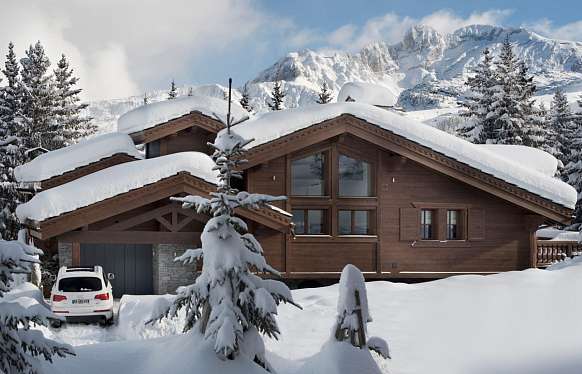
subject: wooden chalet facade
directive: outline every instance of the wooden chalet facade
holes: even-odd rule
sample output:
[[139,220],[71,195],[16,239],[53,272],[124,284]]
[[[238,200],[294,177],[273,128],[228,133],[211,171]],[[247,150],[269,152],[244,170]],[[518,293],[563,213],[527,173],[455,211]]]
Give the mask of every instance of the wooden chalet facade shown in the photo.
[[[535,267],[537,256],[535,230],[544,222],[568,223],[572,213],[571,209],[472,167],[350,114],[342,114],[253,147],[249,151],[242,187],[251,192],[289,196],[288,200],[277,204],[278,208],[238,212],[247,222],[264,249],[268,262],[282,273],[285,279],[337,279],[345,263],[351,263],[360,268],[368,279],[436,278],[459,274],[487,274]],[[29,231],[41,246],[59,252],[61,264],[77,265],[99,262],[117,275],[119,293],[172,293],[177,286],[191,282],[193,267],[173,263],[173,258],[188,248],[196,248],[206,217],[184,209],[169,200],[172,195],[208,195],[215,186],[186,171],[147,185],[41,221],[28,220]],[[211,152],[207,145],[223,127],[221,123],[200,112],[193,112],[149,128],[129,134],[136,144],[145,144],[147,159],[187,151]],[[50,180],[42,182],[47,189],[58,184]],[[82,176],[85,170],[76,170],[77,175]],[[117,159],[120,163],[137,161]]]

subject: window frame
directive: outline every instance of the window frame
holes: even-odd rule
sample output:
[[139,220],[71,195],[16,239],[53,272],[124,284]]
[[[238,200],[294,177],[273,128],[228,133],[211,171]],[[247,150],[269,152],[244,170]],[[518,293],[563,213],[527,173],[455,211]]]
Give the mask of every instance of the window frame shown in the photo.
[[309,210],[319,211],[323,211],[322,218],[322,233],[318,234],[308,233],[310,232],[299,233],[295,233],[296,236],[306,237],[310,236],[319,237],[331,236],[330,223],[330,212],[328,208],[318,207],[310,207],[294,207],[291,211],[294,217],[293,211],[303,211],[303,226],[308,232],[309,226]]
[[[456,247],[471,246],[468,237],[468,213],[472,206],[468,204],[452,203],[439,203],[415,202],[411,204],[419,210],[418,218],[419,238],[417,245],[421,247],[426,246],[434,246],[436,245],[444,247],[449,246]],[[421,215],[422,210],[433,210],[433,239],[422,239],[422,226]],[[458,230],[459,232],[458,239],[448,239],[447,224],[447,211],[459,211],[458,222]]]
[[[376,237],[376,209],[366,209],[358,207],[352,208],[339,207],[337,210],[337,236],[342,237]],[[367,212],[367,234],[358,234],[354,233],[356,225],[356,212]],[[340,233],[340,219],[339,217],[341,212],[346,212],[350,212],[350,218],[351,222],[350,233],[346,234],[344,233]]]
[[[433,208],[421,208],[419,211],[419,237],[421,241],[427,241],[438,240],[438,210]],[[430,237],[424,237],[425,230],[425,226],[429,225],[422,222],[425,217],[425,212],[430,212]]]
[[[467,229],[466,231],[467,224],[466,219],[467,215],[466,210],[455,208],[445,209],[445,216],[446,214],[445,223],[445,240],[450,241],[458,241],[467,240],[466,235]],[[449,221],[449,212],[457,212],[455,227],[456,225],[456,237],[454,238],[449,237],[450,224]]]
[[[330,181],[331,179],[330,170],[332,156],[330,147],[322,147],[320,148],[308,149],[300,153],[295,154],[289,159],[288,166],[289,184],[288,182],[289,197],[298,198],[315,199],[328,198],[331,194],[331,185]],[[323,183],[324,193],[321,195],[293,195],[293,162],[313,156],[320,153],[325,155],[324,160]]]

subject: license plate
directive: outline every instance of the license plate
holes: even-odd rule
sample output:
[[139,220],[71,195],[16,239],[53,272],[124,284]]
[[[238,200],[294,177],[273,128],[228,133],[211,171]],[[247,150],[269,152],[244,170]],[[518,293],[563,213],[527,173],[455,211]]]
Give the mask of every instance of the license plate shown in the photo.
[[76,304],[89,304],[90,300],[88,299],[75,299],[71,301],[73,302],[71,303]]

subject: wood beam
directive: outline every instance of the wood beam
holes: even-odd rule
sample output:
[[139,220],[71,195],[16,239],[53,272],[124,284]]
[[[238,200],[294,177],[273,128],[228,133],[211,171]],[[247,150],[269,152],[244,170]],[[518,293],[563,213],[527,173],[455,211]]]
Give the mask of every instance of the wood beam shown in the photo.
[[59,240],[67,242],[80,243],[117,243],[140,244],[190,244],[194,245],[199,243],[201,232],[162,232],[140,231],[73,231],[60,236]]

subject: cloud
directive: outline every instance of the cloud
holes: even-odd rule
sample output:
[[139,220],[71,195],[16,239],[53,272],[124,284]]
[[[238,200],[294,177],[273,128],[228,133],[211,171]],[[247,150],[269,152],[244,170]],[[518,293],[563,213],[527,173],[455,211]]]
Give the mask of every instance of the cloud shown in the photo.
[[544,36],[555,39],[577,41],[582,41],[582,20],[573,22],[560,26],[555,26],[552,21],[546,18],[530,23],[523,24],[524,27],[532,30]]
[[70,0],[60,0],[56,2],[35,0],[24,2],[4,2],[0,14],[0,55],[5,55],[8,42],[13,40],[20,57],[28,46],[40,39],[54,63],[62,52],[68,56],[78,76],[86,98],[92,99],[128,96],[165,84],[172,78],[190,79],[193,62],[229,48],[238,49],[247,45],[259,28],[272,21],[256,7],[254,0],[175,0],[170,7],[168,2],[144,0],[103,0],[90,2]]
[[439,10],[421,18],[404,17],[392,12],[386,14],[382,16],[369,19],[362,27],[358,27],[352,24],[343,25],[329,34],[326,38],[327,42],[333,46],[355,50],[360,49],[369,43],[382,40],[390,44],[400,41],[407,30],[414,25],[419,24],[424,24],[430,26],[441,33],[449,33],[457,29],[468,25],[477,24],[481,24],[498,25],[513,12],[510,10],[490,10],[483,12],[476,12],[472,13],[467,17],[461,17],[449,10]]

